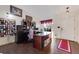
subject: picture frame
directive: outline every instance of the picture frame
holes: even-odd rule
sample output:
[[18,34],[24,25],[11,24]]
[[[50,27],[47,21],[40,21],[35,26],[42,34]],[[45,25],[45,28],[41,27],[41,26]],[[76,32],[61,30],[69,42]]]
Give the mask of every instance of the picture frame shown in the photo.
[[10,5],[10,13],[17,16],[22,17],[22,9],[18,8],[14,6]]
[[31,17],[33,16],[30,16],[26,15],[26,20],[30,22],[31,22],[33,18]]

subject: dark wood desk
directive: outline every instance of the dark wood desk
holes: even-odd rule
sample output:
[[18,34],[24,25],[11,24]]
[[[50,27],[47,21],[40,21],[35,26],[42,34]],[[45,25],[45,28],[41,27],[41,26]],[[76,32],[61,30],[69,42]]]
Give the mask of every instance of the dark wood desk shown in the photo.
[[34,48],[35,48],[39,50],[46,51],[50,48],[51,44],[51,32],[42,32],[44,33],[35,34],[34,37]]

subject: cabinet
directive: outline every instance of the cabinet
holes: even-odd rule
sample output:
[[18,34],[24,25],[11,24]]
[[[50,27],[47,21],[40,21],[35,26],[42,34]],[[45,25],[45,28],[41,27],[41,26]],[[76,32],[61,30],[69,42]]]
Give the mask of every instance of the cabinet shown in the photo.
[[37,50],[46,51],[44,52],[50,51],[51,41],[51,36],[50,38],[51,32],[45,32],[42,34],[43,33],[35,34],[34,37],[34,48],[39,49]]
[[16,38],[16,43],[26,43],[28,40],[28,33],[29,33],[27,29],[26,29],[21,25],[17,25],[17,29]]
[[0,45],[2,45],[10,43],[15,42],[15,38],[16,28],[16,22],[15,21],[11,21],[7,19],[6,21],[4,18],[0,18]]

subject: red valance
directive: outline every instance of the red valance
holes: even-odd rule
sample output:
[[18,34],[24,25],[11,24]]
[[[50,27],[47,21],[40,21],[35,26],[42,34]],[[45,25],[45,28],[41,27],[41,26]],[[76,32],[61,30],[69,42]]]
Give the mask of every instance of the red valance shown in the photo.
[[52,19],[47,19],[49,20],[45,20],[39,21],[42,23],[40,24],[48,23],[52,23]]

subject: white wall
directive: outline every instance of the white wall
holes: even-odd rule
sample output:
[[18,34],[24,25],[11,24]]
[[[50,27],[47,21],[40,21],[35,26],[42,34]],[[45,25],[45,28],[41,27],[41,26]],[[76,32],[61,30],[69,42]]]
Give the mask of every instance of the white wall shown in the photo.
[[[38,21],[49,19],[51,19],[49,18],[53,19],[54,25],[53,24],[54,31],[54,35],[55,33],[56,37],[61,38],[61,32],[60,34],[61,29],[58,29],[57,26],[59,26],[63,27],[62,24],[62,20],[66,20],[64,19],[66,15],[66,7],[69,5],[65,6],[67,5],[60,6],[62,5],[56,6],[58,5],[49,5],[51,6],[45,5],[14,5],[17,7],[23,10],[23,16],[22,14],[23,17],[14,16],[13,18],[16,20],[17,25],[21,24],[21,20],[24,19],[25,19],[25,15],[28,15],[33,17],[33,21],[35,21],[37,25],[37,27],[41,28],[43,26],[39,25],[41,23]],[[72,19],[70,18],[75,19],[75,22],[73,26],[72,24],[72,27],[75,26],[74,29],[75,27],[74,32],[74,37],[75,39],[73,40],[79,42],[79,6],[68,6],[70,7],[69,11],[70,9],[70,13],[68,13],[72,16],[67,19]],[[5,17],[6,19],[6,13],[9,12],[10,12],[10,6],[8,5],[9,6],[4,5],[3,7],[1,4],[0,9],[0,17]]]
[[46,5],[41,5],[43,6],[39,5],[22,5],[24,6],[20,5],[17,5],[17,7],[22,8],[26,14],[27,15],[29,15],[33,17],[33,21],[36,21],[37,27],[41,28],[42,26],[39,25],[41,20],[52,19],[53,19],[53,18],[55,14],[54,10],[55,12],[57,9],[56,10],[57,5],[56,7],[51,5],[50,6]]
[[[73,38],[68,40],[72,40],[72,41],[75,41],[79,43],[79,6],[69,6],[70,8],[69,10],[70,11],[69,14],[66,13],[66,6],[61,6],[60,8],[58,8],[59,11],[58,12],[56,11],[56,17],[53,18],[55,19],[55,24],[54,24],[55,25],[54,28],[55,28],[55,33],[57,36],[56,36],[57,38],[62,38],[62,36],[63,36],[63,39],[70,38],[70,36],[69,35],[73,35]],[[65,32],[62,32],[62,34],[61,34],[61,30],[60,29],[58,30],[56,28],[59,25],[62,27],[64,26],[63,21],[67,24],[65,27],[67,27],[67,29],[64,29],[64,30],[69,31],[71,32],[71,34],[68,34],[68,35],[64,34]],[[74,21],[74,22],[71,27],[73,27],[73,30],[72,29],[69,29],[70,27],[69,27],[70,25],[68,26],[69,23],[72,23]],[[68,23],[65,22],[68,20]],[[66,37],[63,36],[63,35],[65,35]],[[66,18],[67,17],[67,19]],[[74,33],[72,34],[72,33]],[[68,16],[68,17],[67,16]],[[71,20],[71,21],[70,21]]]
[[[13,16],[12,19],[16,20],[16,25],[20,25],[22,20],[22,19],[25,19],[25,15],[28,15],[33,17],[33,21],[35,21],[37,25],[37,27],[42,28],[41,24],[40,24],[40,20],[46,20],[46,19],[54,18],[52,16],[54,13],[49,11],[53,11],[51,9],[52,6],[32,6],[32,5],[30,6],[30,5],[24,6],[24,5],[22,6],[22,5],[14,5],[15,7],[17,7],[23,10],[23,14],[22,14],[22,17],[18,17],[18,16]],[[0,16],[1,18],[5,18],[6,19],[7,18],[7,14],[6,13],[10,13],[10,6],[9,5],[0,5]],[[6,40],[2,40],[1,43],[5,43],[6,42]],[[54,8],[55,8],[55,7]],[[55,10],[55,9],[54,9]]]
[[[74,28],[73,30],[69,29],[70,27],[68,25],[66,26],[68,29],[67,30],[71,31],[71,34],[66,35],[66,38],[70,38],[71,37],[67,35],[73,35],[74,36],[73,39],[69,39],[77,42],[79,42],[79,6],[75,5],[77,6],[72,5],[71,7],[69,4],[70,9],[69,7],[69,9],[70,13],[69,11],[70,16],[69,17],[66,12],[66,8],[68,5],[62,5],[64,6],[58,5],[60,6],[56,5],[52,5],[54,6],[50,5],[51,6],[46,5],[37,5],[33,6],[33,5],[22,6],[20,5],[19,7],[19,5],[16,7],[22,8],[24,12],[23,16],[24,14],[23,18],[26,16],[24,15],[29,15],[33,17],[33,21],[36,21],[38,27],[40,28],[43,26],[39,25],[41,23],[39,21],[52,18],[54,23],[53,27],[54,29],[54,34],[56,34],[56,37],[61,38],[62,38],[62,35],[64,35],[60,33],[61,31],[61,29],[58,29],[57,26],[59,26],[63,27],[64,23],[63,25],[63,20],[65,23],[66,17],[67,15],[68,17],[69,18],[66,18],[70,20],[70,18],[72,23],[73,23],[71,27]],[[69,20],[68,24],[71,22]],[[74,20],[74,24],[73,22]],[[65,28],[64,30],[66,30]]]

